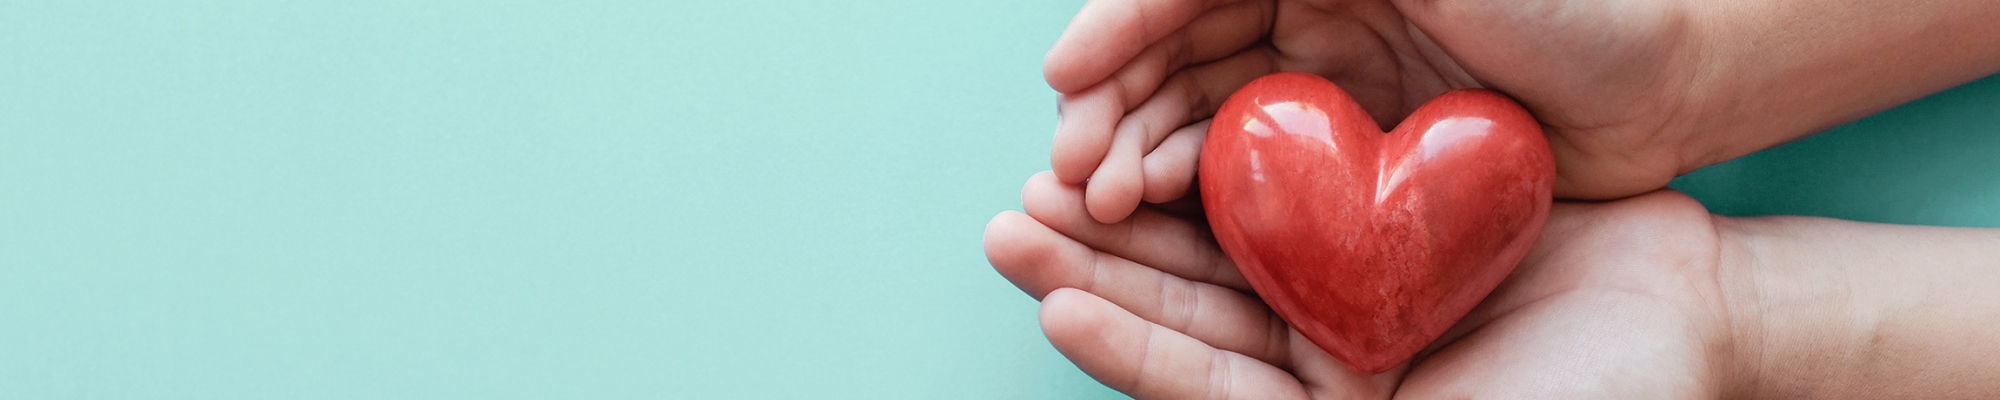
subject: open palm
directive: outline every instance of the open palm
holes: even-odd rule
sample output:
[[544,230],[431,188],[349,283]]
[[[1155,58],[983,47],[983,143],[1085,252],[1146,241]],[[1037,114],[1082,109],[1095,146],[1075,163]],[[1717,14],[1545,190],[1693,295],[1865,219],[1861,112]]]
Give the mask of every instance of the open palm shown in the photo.
[[1150,207],[1117,224],[1095,223],[1084,208],[1082,189],[1043,173],[1031,179],[1023,193],[1027,213],[1002,213],[987,227],[986,250],[995,268],[1029,294],[1043,300],[1041,320],[1052,343],[1083,370],[1113,388],[1140,398],[1459,398],[1474,394],[1505,398],[1665,398],[1720,397],[1733,389],[1724,377],[1734,368],[1730,318],[1719,282],[1716,231],[1701,205],[1675,192],[1663,192],[1602,204],[1557,204],[1538,245],[1495,292],[1413,362],[1372,377],[1355,373],[1300,336],[1259,301],[1195,216],[1176,215]]
[[1465,0],[1096,0],[1087,4],[1047,56],[1045,77],[1064,96],[1059,102],[1062,118],[1051,162],[1062,182],[1086,183],[1089,215],[1104,223],[1124,218],[1143,200],[1159,204],[1186,195],[1207,120],[1230,93],[1256,77],[1279,71],[1308,72],[1328,78],[1349,92],[1385,129],[1440,93],[1456,88],[1491,87],[1518,98],[1546,125],[1559,164],[1558,198],[1617,198],[1662,188],[1685,164],[1675,146],[1694,130],[1690,95],[1703,80],[1698,39],[1691,32],[1691,14],[1676,1],[1564,1],[1488,2]]

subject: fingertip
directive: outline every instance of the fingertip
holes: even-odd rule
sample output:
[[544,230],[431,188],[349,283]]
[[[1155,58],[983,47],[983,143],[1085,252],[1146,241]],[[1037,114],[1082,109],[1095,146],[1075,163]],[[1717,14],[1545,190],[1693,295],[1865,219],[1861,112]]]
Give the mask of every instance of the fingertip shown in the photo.
[[[1083,81],[1076,72],[1079,68],[1075,65],[1076,61],[1064,48],[1067,42],[1060,38],[1058,41],[1045,56],[1042,73],[1046,82],[1051,88],[1060,93],[1073,93],[1086,89],[1089,82]],[[1065,34],[1065,39],[1069,36]]]
[[1116,359],[1118,355],[1107,352],[1105,336],[1113,335],[1112,328],[1116,328],[1115,319],[1108,316],[1095,303],[1105,301],[1079,289],[1065,287],[1053,290],[1044,297],[1038,310],[1038,319],[1042,332],[1053,347],[1087,373],[1101,381],[1108,376],[1102,376],[1105,359]]
[[1053,290],[1044,297],[1038,310],[1038,319],[1045,336],[1060,350],[1074,346],[1076,333],[1092,331],[1088,327],[1096,322],[1088,310],[1078,306],[1084,299],[1092,296],[1080,290],[1066,287]]
[[1157,204],[1170,202],[1186,196],[1190,185],[1184,182],[1179,182],[1175,179],[1170,177],[1162,177],[1162,175],[1175,175],[1171,172],[1156,172],[1156,166],[1148,162],[1147,169],[1147,182],[1144,186],[1144,192],[1141,198],[1142,202]]
[[1052,175],[1064,183],[1071,184],[1084,184],[1088,182],[1091,174],[1096,166],[1095,163],[1073,162],[1063,162],[1061,157],[1052,159],[1051,163]]
[[[1043,301],[1038,315],[1043,332],[1053,346],[1081,370],[1100,382],[1114,389],[1131,394],[1144,379],[1152,333],[1154,325],[1104,299],[1086,291],[1070,288],[1061,288],[1053,291]],[[1136,398],[1155,397],[1134,394]]]
[[1023,187],[1022,195],[1023,207],[1027,214],[1039,220],[1053,216],[1050,211],[1060,209],[1063,202],[1075,202],[1080,197],[1074,194],[1071,186],[1060,181],[1052,172],[1044,171],[1033,176]]
[[1096,238],[1101,237],[1106,226],[1090,215],[1086,197],[1087,187],[1062,183],[1051,174],[1039,174],[1023,186],[1023,209],[1027,215],[1043,225],[1060,234],[1074,238]]
[[1027,203],[1031,193],[1037,192],[1039,187],[1051,185],[1059,185],[1063,183],[1055,172],[1050,170],[1043,170],[1031,175],[1024,184],[1022,193],[1024,204]]
[[1143,188],[1143,179],[1138,160],[1112,162],[1107,161],[1106,165],[1100,168],[1085,188],[1085,205],[1092,218],[1101,223],[1110,224],[1119,222],[1130,216],[1137,208],[1141,200]]
[[[1106,46],[1101,42],[1117,37],[1120,31],[1132,27],[1115,25],[1117,21],[1105,21],[1106,11],[1102,2],[1093,1],[1085,4],[1065,28],[1045,56],[1043,67],[1044,78],[1051,88],[1062,93],[1071,93],[1087,89],[1092,84],[1103,79],[1111,73],[1111,67],[1124,62],[1133,54],[1118,55],[1117,52],[1137,52],[1120,46]],[[1113,52],[1107,55],[1106,50]]]
[[999,273],[1028,295],[1040,300],[1049,289],[1036,283],[1046,279],[1037,279],[1036,274],[1051,256],[1056,246],[1048,240],[1052,231],[1026,215],[1015,211],[1006,211],[995,217],[988,225],[983,242],[983,246],[990,265]]
[[1094,85],[1109,77],[1109,73],[1091,73],[1092,66],[1087,64],[1087,60],[1079,60],[1059,47],[1051,50],[1045,58],[1043,73],[1045,81],[1049,87],[1059,93],[1077,93],[1087,91]]
[[1020,232],[1023,227],[1023,222],[1032,223],[1032,219],[1017,211],[1004,211],[992,218],[986,226],[982,236],[982,247],[990,264],[997,269],[1004,269],[1006,265],[1012,265],[1023,248]]
[[1069,48],[1074,47],[1078,27],[1073,20],[1064,30],[1045,55],[1042,70],[1045,82],[1053,89],[1060,93],[1072,93],[1085,88],[1078,86],[1075,70],[1077,59]]
[[1124,112],[1122,101],[1115,94],[1103,89],[1093,89],[1084,93],[1063,96],[1058,102],[1061,116],[1051,150],[1051,166],[1056,175],[1066,183],[1077,184],[1085,182],[1098,167],[1112,146],[1113,130]]
[[1098,222],[1108,224],[1123,220],[1136,210],[1142,197],[1144,180],[1142,161],[1141,136],[1130,134],[1120,134],[1085,187],[1085,205],[1089,214]]

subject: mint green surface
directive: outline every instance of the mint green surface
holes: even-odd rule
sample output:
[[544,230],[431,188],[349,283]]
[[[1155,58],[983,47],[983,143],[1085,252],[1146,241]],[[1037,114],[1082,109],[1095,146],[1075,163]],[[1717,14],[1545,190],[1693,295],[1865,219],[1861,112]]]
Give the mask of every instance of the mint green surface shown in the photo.
[[[587,398],[750,399],[1118,398],[1066,362],[1040,337],[1033,303],[990,270],[978,246],[983,223],[997,211],[1018,207],[1018,185],[1045,164],[1054,118],[1053,93],[1040,82],[1040,59],[1080,2],[786,1],[689,2],[195,1],[155,2],[19,1],[0,3],[0,399],[428,399]],[[1993,182],[2000,177],[2000,84],[1990,80],[1676,183],[1727,212],[1821,214],[1893,222],[2000,225]]]
[[1019,183],[1044,166],[1054,121],[1053,92],[1040,82],[1040,57],[1078,5],[1073,2],[798,1],[622,2],[329,1],[19,2],[0,2],[0,399],[731,398],[778,399],[1057,398],[1108,394],[1046,344],[1035,322],[1035,303],[992,272],[979,247],[984,222],[999,210],[1018,207]]

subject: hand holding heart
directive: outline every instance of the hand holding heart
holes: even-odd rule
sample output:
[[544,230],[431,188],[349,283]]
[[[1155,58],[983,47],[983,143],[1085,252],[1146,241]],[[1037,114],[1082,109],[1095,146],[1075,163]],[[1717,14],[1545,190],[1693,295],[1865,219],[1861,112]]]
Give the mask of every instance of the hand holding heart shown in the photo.
[[[1729,338],[1730,312],[1758,307],[1720,305],[1717,251],[1724,226],[1691,200],[1661,188],[1674,176],[1784,142],[2000,70],[1999,8],[1983,2],[1898,2],[1875,0],[1838,3],[1763,0],[1720,7],[1703,0],[1629,2],[1410,0],[1091,0],[1048,54],[1044,75],[1062,97],[1051,172],[1034,177],[1024,192],[1027,214],[1003,213],[988,226],[985,249],[997,270],[1043,303],[1041,321],[1052,343],[1082,369],[1106,384],[1139,398],[1433,398],[1677,398],[1844,392],[1867,398],[1925,392],[1980,398],[1978,374],[1947,374],[1921,359],[1857,363],[1812,358],[1849,343],[1798,339],[1791,350],[1743,350]],[[1327,277],[1275,277],[1269,265],[1236,265],[1220,248],[1253,246],[1241,234],[1287,217],[1323,226],[1338,217],[1281,215],[1312,207],[1271,207],[1213,192],[1254,192],[1259,188],[1202,185],[1202,200],[1189,196],[1209,131],[1256,132],[1244,119],[1217,114],[1226,97],[1259,76],[1288,71],[1320,76],[1339,84],[1381,131],[1400,125],[1439,126],[1419,106],[1454,89],[1488,87],[1513,96],[1539,119],[1554,157],[1556,198],[1624,200],[1592,204],[1554,204],[1538,239],[1505,281],[1491,288],[1494,267],[1474,267],[1440,285],[1355,285],[1378,292],[1376,304],[1283,291],[1286,281],[1325,286]],[[1881,227],[1841,225],[1842,234],[1786,245],[1805,254],[1861,253],[1838,261],[1888,259],[1856,249],[1899,240],[1927,250],[1957,242],[1959,253],[1899,255],[1932,261],[1853,266],[1851,271],[1903,271],[1914,264],[1965,276],[1985,276],[1984,260],[1959,257],[1991,249],[1985,234],[1963,231],[1869,235]],[[1900,312],[1949,316],[1906,321],[1899,350],[1920,349],[1952,371],[1980,371],[1983,333],[1978,300]],[[1291,258],[1436,256],[1438,243],[1362,232],[1385,225],[1362,218],[1314,242],[1372,241],[1377,251],[1283,255]],[[1902,294],[1956,286],[1972,297],[1991,293],[1976,279],[1933,280],[1893,273],[1854,281]],[[1373,188],[1375,205],[1396,204],[1397,168],[1406,155],[1373,166],[1340,165],[1337,170],[1376,175],[1335,182]],[[1232,170],[1235,182],[1293,179],[1280,187],[1313,186],[1271,168],[1302,169],[1300,162],[1263,164],[1243,151],[1236,166],[1199,165],[1204,174]],[[1446,316],[1373,318],[1416,303],[1453,315],[1489,287],[1493,292],[1453,325]],[[1808,236],[1838,223],[1760,224],[1768,231]],[[1510,260],[1518,239],[1488,238],[1502,250],[1447,250]],[[1372,332],[1413,339],[1344,343],[1333,332]],[[1333,314],[1304,319],[1296,304],[1343,303]],[[1793,371],[1755,368],[1775,356],[1785,365],[1846,365]],[[1489,222],[1500,232],[1534,232],[1503,219]],[[1345,326],[1291,326],[1278,315],[1294,318]],[[1434,194],[1405,204],[1454,203],[1450,196]],[[1808,309],[1793,322],[1846,312]],[[1397,154],[1395,140],[1383,139],[1376,154]],[[1436,270],[1382,281],[1440,277]],[[1398,243],[1425,251],[1378,251]],[[1415,361],[1389,366],[1415,350]],[[1763,355],[1744,362],[1739,350]],[[1790,384],[1767,375],[1794,376]]]
[[[1391,393],[1547,395],[1547,383],[1599,378],[1619,385],[1579,389],[1645,389],[1571,393],[1594,396],[1715,393],[1720,383],[1702,380],[1726,322],[1720,309],[1712,266],[1689,268],[1677,257],[1631,257],[1611,262],[1646,267],[1637,274],[1591,278],[1588,268],[1632,249],[1542,249],[1492,301],[1480,303],[1524,257],[1550,214],[1551,159],[1532,117],[1501,95],[1479,91],[1452,92],[1425,106],[1393,132],[1384,135],[1338,87],[1308,74],[1277,74],[1255,81],[1231,98],[1217,115],[1202,156],[1202,191],[1207,220],[1143,209],[1126,221],[1108,225],[1090,220],[1080,191],[1041,173],[1023,194],[1029,215],[1003,214],[989,226],[986,248],[995,267],[1024,290],[1043,300],[1043,328],[1057,348],[1098,379],[1135,397],[1386,398]],[[1544,240],[1572,241],[1591,236],[1614,247],[1653,245],[1661,230],[1594,232],[1578,220],[1619,217],[1665,226],[1684,249],[1716,249],[1699,205],[1674,194],[1660,194],[1603,206],[1570,206]],[[1587,366],[1618,358],[1633,359],[1617,367],[1587,370],[1605,375],[1577,376]],[[1621,319],[1574,311],[1607,309],[1626,310]],[[1413,368],[1405,361],[1428,345],[1433,351]],[[1648,371],[1649,380],[1630,380],[1628,367]],[[1547,332],[1551,326],[1585,328],[1570,332]],[[1698,321],[1664,330],[1654,325]]]
[[1268,304],[1252,293],[1247,279],[1203,229],[1205,218],[1145,206],[1116,224],[1094,222],[1084,207],[1084,190],[1044,172],[1030,179],[1023,193],[1026,213],[1004,212],[987,226],[985,249],[996,270],[1040,301],[1042,328],[1056,348],[1097,380],[1137,398],[1354,399],[1423,398],[1693,398],[1720,392],[1732,383],[1714,379],[1715,356],[1724,353],[1727,322],[1717,300],[1716,230],[1699,204],[1677,193],[1664,192],[1603,204],[1556,204],[1538,242],[1506,282],[1450,329],[1412,364],[1401,364],[1375,376],[1355,372],[1277,317]]
[[1252,79],[1282,70],[1324,76],[1345,89],[1385,131],[1432,98],[1454,89],[1485,86],[1514,96],[1546,124],[1559,172],[1558,198],[1617,198],[1661,188],[1676,174],[1689,168],[1677,145],[1702,128],[1692,118],[1706,105],[1684,97],[1706,89],[1688,86],[1702,61],[1685,42],[1687,12],[1678,1],[1626,2],[1619,8],[1548,3],[1437,1],[1404,8],[1385,0],[1187,0],[1097,1],[1086,4],[1048,55],[1044,75],[1058,92],[1061,117],[1050,162],[1063,182],[1084,185],[1091,215],[1100,222],[1119,221],[1143,201],[1158,203],[1183,197],[1191,186],[1206,124],[1225,98]]

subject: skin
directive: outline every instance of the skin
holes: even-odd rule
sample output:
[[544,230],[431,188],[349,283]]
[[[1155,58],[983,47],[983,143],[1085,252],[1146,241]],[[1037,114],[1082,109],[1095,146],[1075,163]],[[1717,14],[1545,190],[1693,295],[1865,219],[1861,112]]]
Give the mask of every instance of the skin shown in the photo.
[[1993,290],[2000,278],[2000,230],[1887,225],[1802,217],[1774,217],[1723,221],[1723,232],[1733,232],[1727,243],[1749,272],[1742,274],[1757,288],[1755,301],[1742,306],[1758,324],[1737,339],[1746,347],[1758,350],[1741,373],[1754,377],[1749,393],[1759,398],[1844,399],[1904,398],[1985,399],[2000,397],[2000,340],[2000,293]]
[[[1051,172],[1035,176],[1023,191],[1026,213],[1004,212],[988,225],[985,248],[996,270],[1042,302],[1042,327],[1056,348],[1099,381],[1138,398],[2000,398],[2000,340],[2000,260],[2000,231],[1896,226],[1796,217],[1734,219],[1711,216],[1690,198],[1661,188],[1674,176],[1779,144],[2000,70],[2000,2],[1634,0],[1493,2],[1456,0],[1090,0],[1051,50],[1043,72],[1062,97]],[[1278,70],[1314,73],[1342,85],[1385,130],[1432,97],[1451,89],[1486,86],[1516,98],[1542,122],[1556,156],[1559,198],[1618,201],[1556,204],[1538,246],[1488,299],[1411,363],[1372,377],[1352,373],[1291,330],[1262,304],[1213,242],[1189,193],[1207,120],[1227,95],[1250,80]]]
[[1040,318],[1051,343],[1087,373],[1109,386],[1140,399],[1217,398],[1263,399],[1512,398],[1989,398],[2000,396],[2000,382],[1990,377],[2000,366],[2000,296],[1989,288],[2000,281],[2000,262],[1981,255],[2000,251],[2000,230],[1895,226],[1799,217],[1732,219],[1709,215],[1698,203],[1674,191],[1661,191],[1612,202],[1556,204],[1537,246],[1487,300],[1410,363],[1375,376],[1355,374],[1292,330],[1257,299],[1186,204],[1141,208],[1130,218],[1110,225],[1093,221],[1085,207],[1085,191],[1046,172],[1031,178],[1023,193],[1026,213],[1004,212],[988,225],[984,248],[997,271],[1042,303]]
[[1544,124],[1558,163],[1558,198],[1615,199],[1660,189],[1675,176],[1797,138],[2000,70],[2000,2],[1645,0],[1491,2],[1466,0],[1091,0],[1081,10],[1047,56],[1044,73],[1059,97],[1060,123],[1052,153],[1052,168],[1063,182],[1086,185],[1088,212],[1099,222],[1121,221],[1143,202],[1163,203],[1186,195],[1207,120],[1229,93],[1256,77],[1280,70],[1323,75],[1346,89],[1386,130],[1430,98],[1454,88],[1488,87],[1517,98]]

